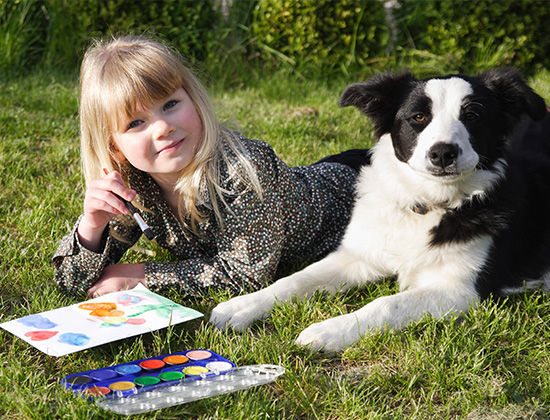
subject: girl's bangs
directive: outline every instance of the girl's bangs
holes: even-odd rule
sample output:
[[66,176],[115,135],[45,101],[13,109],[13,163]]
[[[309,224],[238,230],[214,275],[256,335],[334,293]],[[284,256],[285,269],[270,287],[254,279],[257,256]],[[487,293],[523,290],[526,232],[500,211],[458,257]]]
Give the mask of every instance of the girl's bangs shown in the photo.
[[108,118],[112,120],[113,128],[117,130],[137,113],[138,109],[147,109],[156,102],[170,95],[176,90],[183,87],[183,76],[172,67],[160,62],[155,65],[150,61],[143,65],[121,66],[113,70],[119,75],[109,78],[111,82],[105,91],[111,93],[104,96],[104,108]]

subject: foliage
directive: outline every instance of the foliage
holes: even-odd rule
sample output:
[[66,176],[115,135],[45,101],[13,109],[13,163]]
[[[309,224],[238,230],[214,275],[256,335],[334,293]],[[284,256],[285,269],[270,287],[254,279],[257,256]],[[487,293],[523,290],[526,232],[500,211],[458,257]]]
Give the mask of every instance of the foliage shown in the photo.
[[15,1],[7,0],[0,0],[0,70],[11,73],[17,70],[25,69],[39,61],[41,54],[41,32],[33,25],[38,21],[39,10],[37,7],[37,2],[33,0],[19,0]]
[[275,56],[300,69],[304,67],[330,69],[334,68],[346,71],[348,67],[363,66],[367,64],[368,60],[383,54],[389,38],[389,33],[385,25],[385,16],[382,2],[375,0],[342,0],[337,2],[329,0],[260,0],[255,10],[252,30],[260,50],[267,56]]
[[399,0],[399,7],[394,10],[400,29],[399,33],[400,45],[404,45],[405,50],[427,51],[431,54],[441,57],[447,62],[447,67],[459,71],[476,72],[490,67],[501,66],[516,66],[529,73],[550,65],[550,8],[546,1],[530,0],[478,0],[474,1],[458,0],[447,1],[433,0]]
[[85,48],[91,38],[124,33],[148,33],[166,40],[188,56],[193,64],[203,63],[220,86],[239,86],[262,78],[266,72],[284,69],[302,77],[331,77],[338,75],[368,76],[372,72],[405,67],[415,68],[420,76],[452,72],[475,72],[488,67],[513,65],[530,74],[550,65],[550,10],[546,1],[532,0],[287,0],[160,0],[150,1],[120,0],[0,0],[0,69],[5,76],[28,73],[34,67],[77,68]]
[[204,0],[200,1],[188,0],[143,1],[138,3],[134,0],[110,0],[106,2],[96,0],[95,10],[99,18],[97,28],[100,33],[142,33],[148,31],[152,31],[158,34],[173,44],[181,51],[188,56],[203,60],[208,57],[208,47],[215,38],[215,27],[219,22],[220,16],[213,0]]
[[[136,1],[132,0],[0,0],[0,22],[11,24],[6,28],[0,30],[7,32],[2,39],[7,40],[14,36],[18,36],[19,42],[9,49],[4,50],[5,57],[0,60],[0,67],[17,67],[18,63],[12,56],[26,56],[26,63],[36,65],[41,63],[51,66],[75,67],[79,63],[82,53],[90,38],[118,34],[140,34],[148,32],[164,38],[169,41],[189,57],[204,60],[214,53],[209,47],[214,46],[217,35],[216,29],[221,17],[214,0],[195,1],[191,0]],[[16,51],[19,46],[23,46],[22,50]],[[22,31],[26,36],[18,35]],[[29,49],[33,54],[26,54]]]

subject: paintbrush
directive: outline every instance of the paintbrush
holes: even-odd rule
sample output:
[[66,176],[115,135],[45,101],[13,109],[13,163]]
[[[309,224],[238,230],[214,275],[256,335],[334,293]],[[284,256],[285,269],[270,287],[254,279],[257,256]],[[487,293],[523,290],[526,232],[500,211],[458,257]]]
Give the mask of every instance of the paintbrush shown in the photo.
[[[145,222],[133,204],[116,194],[115,194],[119,199],[123,201],[123,202],[134,218],[138,224],[143,233],[149,241],[154,239],[155,235],[149,226]],[[103,168],[103,172],[107,175],[109,173],[106,168]]]

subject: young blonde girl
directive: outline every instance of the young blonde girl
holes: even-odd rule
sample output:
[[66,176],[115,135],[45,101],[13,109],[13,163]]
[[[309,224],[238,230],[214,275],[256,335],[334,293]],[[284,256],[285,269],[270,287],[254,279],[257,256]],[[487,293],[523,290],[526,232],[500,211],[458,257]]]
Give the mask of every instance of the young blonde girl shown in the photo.
[[[186,67],[176,50],[147,37],[123,36],[106,41],[96,41],[86,53],[81,67],[80,92],[81,150],[86,187],[83,210],[71,233],[63,239],[53,258],[56,278],[62,288],[73,294],[94,296],[135,287],[141,283],[153,290],[175,286],[188,295],[201,293],[212,287],[225,288],[237,293],[256,290],[273,281],[279,265],[320,258],[336,246],[349,219],[358,167],[368,161],[365,152],[352,152],[306,167],[288,168],[265,142],[249,139],[220,125],[204,87]],[[141,231],[122,199],[133,202],[152,231],[158,244],[176,256],[177,262],[148,262],[137,264],[117,264],[122,256],[141,236]]]

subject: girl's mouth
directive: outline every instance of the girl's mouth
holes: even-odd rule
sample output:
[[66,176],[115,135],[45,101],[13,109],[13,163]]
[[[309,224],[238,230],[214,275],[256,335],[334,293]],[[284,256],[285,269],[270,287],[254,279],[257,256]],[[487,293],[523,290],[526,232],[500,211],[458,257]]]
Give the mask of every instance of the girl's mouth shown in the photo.
[[169,153],[177,149],[183,143],[185,139],[181,139],[181,140],[174,142],[167,146],[161,149],[157,154],[164,153]]

